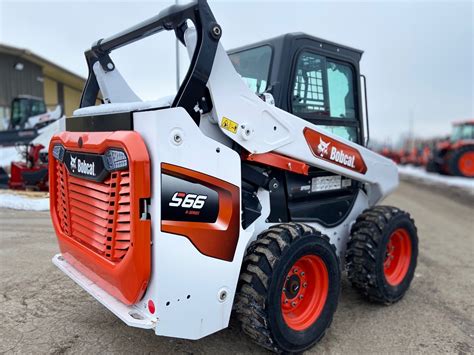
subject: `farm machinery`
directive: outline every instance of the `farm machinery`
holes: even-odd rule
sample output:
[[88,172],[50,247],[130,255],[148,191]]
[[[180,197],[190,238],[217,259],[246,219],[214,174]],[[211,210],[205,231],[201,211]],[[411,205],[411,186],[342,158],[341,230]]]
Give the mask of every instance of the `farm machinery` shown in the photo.
[[449,175],[468,177],[474,177],[474,120],[469,120],[454,123],[452,132],[449,138],[438,143],[431,156],[426,168],[430,172],[436,172]]
[[15,190],[24,190],[47,191],[49,187],[48,170],[47,152],[41,152],[45,147],[40,144],[24,144],[26,145],[21,145],[16,149],[21,149],[22,161],[13,161],[10,165],[10,174],[2,167],[0,167],[0,187],[9,188]]
[[[418,252],[417,229],[409,214],[395,207],[376,205],[399,185],[396,164],[366,148],[368,134],[359,64],[363,52],[301,33],[288,34],[226,53],[220,41],[223,32],[205,0],[171,6],[154,17],[127,30],[94,43],[85,53],[89,72],[79,108],[66,122],[66,129],[52,138],[49,149],[51,216],[61,252],[52,258],[55,265],[129,326],[153,330],[158,335],[196,340],[227,327],[232,311],[240,321],[244,332],[256,343],[275,352],[301,352],[319,342],[330,325],[338,303],[342,270],[347,269],[349,281],[368,300],[385,304],[395,303],[405,295],[413,278]],[[111,57],[113,50],[164,30],[173,31],[190,55],[190,67],[175,97],[143,103],[120,74]],[[99,91],[105,103],[95,106]]]
[[28,95],[20,95],[12,100],[10,117],[7,126],[7,130],[0,130],[0,146],[13,146],[17,144],[27,144],[34,140],[43,130],[47,126],[64,116],[61,105],[59,105],[52,111],[47,110],[44,100],[41,98]]

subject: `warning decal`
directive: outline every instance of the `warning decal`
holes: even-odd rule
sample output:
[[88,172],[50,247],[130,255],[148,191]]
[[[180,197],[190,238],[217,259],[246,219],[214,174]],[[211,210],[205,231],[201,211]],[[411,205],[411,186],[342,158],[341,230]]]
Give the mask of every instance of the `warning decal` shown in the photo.
[[235,134],[237,132],[238,128],[238,124],[235,122],[225,117],[224,116],[221,122],[221,127]]

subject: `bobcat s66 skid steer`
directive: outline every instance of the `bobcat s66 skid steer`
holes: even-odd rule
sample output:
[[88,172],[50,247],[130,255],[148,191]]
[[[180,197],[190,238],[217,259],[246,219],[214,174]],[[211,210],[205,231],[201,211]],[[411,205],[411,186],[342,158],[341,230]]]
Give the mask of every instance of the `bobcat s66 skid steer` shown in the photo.
[[[227,327],[232,310],[240,320],[244,332],[263,347],[278,352],[300,352],[314,345],[323,335],[331,323],[338,301],[342,269],[346,268],[352,285],[370,300],[388,304],[401,300],[413,277],[417,256],[417,231],[410,216],[396,207],[374,206],[398,186],[397,168],[391,161],[363,147],[368,132],[363,115],[364,92],[359,73],[360,51],[299,33],[289,34],[227,53],[220,42],[222,31],[206,2],[201,0],[189,4],[169,7],[147,21],[96,43],[85,53],[89,70],[79,109],[66,122],[66,130],[53,137],[50,144],[50,179],[51,213],[61,252],[52,261],[65,273],[129,326],[153,330],[158,335],[191,339],[198,339]],[[175,97],[143,103],[125,82],[109,55],[113,50],[163,30],[172,30],[188,51],[191,65]],[[99,90],[105,104],[94,106]]]

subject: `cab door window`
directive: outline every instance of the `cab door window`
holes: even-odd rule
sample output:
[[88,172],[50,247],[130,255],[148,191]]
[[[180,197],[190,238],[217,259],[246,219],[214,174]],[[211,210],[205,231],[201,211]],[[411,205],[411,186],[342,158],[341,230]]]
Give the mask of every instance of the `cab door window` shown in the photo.
[[296,68],[296,74],[293,92],[292,103],[293,112],[309,115],[320,115],[329,116],[329,105],[323,75],[325,68],[325,59],[324,57],[309,53],[304,53],[299,56]]
[[352,119],[356,119],[356,112],[354,102],[353,77],[351,68],[347,65],[329,61],[327,63],[327,74],[329,98],[330,115],[331,117]]
[[346,139],[357,142],[359,136],[358,128],[359,128],[354,87],[354,76],[352,66],[308,51],[304,51],[299,54],[294,72],[293,85],[290,98],[292,113],[326,130]]

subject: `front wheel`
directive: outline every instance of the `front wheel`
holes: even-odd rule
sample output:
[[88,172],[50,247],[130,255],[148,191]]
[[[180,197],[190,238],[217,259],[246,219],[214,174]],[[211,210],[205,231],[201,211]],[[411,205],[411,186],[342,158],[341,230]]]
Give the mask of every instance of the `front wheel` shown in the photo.
[[261,234],[251,245],[244,260],[235,309],[244,332],[260,345],[270,350],[278,352],[301,352],[311,347],[324,336],[325,332],[330,325],[337,306],[340,289],[340,268],[334,245],[329,244],[329,238],[304,224],[291,223],[274,226]]
[[416,227],[409,214],[395,207],[381,206],[376,206],[365,211],[360,215],[352,228],[346,254],[346,265],[350,282],[357,290],[370,300],[386,304],[390,304],[396,302],[402,298],[408,289],[413,278],[417,262],[418,248],[418,239]]

